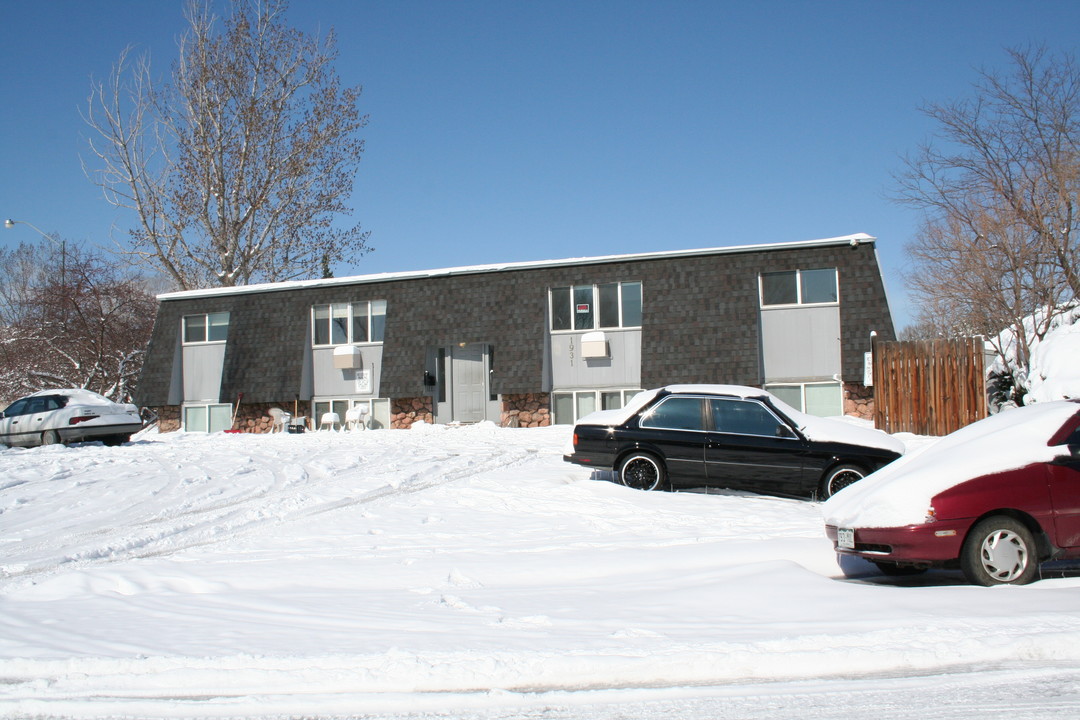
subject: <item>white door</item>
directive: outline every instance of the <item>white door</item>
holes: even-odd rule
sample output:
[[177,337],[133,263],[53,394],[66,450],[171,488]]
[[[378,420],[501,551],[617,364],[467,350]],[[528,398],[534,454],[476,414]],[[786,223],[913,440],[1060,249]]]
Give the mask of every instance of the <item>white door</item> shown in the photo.
[[452,420],[458,422],[477,422],[485,419],[485,408],[487,396],[486,344],[469,344],[463,347],[452,347]]

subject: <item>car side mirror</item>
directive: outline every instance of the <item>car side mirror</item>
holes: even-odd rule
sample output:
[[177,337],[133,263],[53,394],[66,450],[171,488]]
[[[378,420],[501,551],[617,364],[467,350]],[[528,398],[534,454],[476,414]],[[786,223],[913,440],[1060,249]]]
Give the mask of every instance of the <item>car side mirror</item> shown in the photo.
[[1055,458],[1052,462],[1052,464],[1061,465],[1072,464],[1076,462],[1080,462],[1080,445],[1074,444],[1066,446],[1068,454],[1060,455]]

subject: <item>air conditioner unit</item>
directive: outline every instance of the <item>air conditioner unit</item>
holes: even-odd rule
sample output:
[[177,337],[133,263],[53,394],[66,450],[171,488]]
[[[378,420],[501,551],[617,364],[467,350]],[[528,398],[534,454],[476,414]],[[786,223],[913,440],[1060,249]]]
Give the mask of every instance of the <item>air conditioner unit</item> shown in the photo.
[[605,334],[602,332],[598,331],[584,334],[581,338],[581,354],[583,358],[606,358],[610,356]]
[[356,369],[362,367],[362,359],[359,347],[353,346],[337,346],[333,352],[333,365],[335,369]]

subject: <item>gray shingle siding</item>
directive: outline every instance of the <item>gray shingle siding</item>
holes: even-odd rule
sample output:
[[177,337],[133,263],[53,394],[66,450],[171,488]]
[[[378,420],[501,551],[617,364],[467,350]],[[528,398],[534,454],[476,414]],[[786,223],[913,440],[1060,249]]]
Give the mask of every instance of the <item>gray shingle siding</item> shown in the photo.
[[863,359],[872,329],[883,339],[893,339],[894,333],[872,241],[854,247],[844,244],[677,256],[453,274],[198,297],[165,298],[160,302],[156,324],[138,389],[138,403],[151,406],[167,405],[177,334],[184,314],[229,311],[230,319],[220,398],[227,403],[243,392],[245,403],[284,402],[300,392],[305,358],[310,342],[310,309],[315,304],[386,299],[387,309],[380,396],[394,398],[430,394],[422,382],[427,348],[477,342],[490,343],[496,352],[491,392],[505,394],[539,392],[543,389],[548,287],[621,281],[643,282],[642,385],[648,388],[676,382],[720,382],[761,385],[758,275],[763,272],[837,266],[840,278],[843,376],[846,381],[861,381]]

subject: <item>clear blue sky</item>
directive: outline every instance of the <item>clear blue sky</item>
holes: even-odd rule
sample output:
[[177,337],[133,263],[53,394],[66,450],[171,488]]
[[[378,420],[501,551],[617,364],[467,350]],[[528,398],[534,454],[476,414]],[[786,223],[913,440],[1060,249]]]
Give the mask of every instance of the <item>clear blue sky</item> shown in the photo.
[[[764,2],[442,1],[294,0],[290,23],[310,33],[335,27],[340,41],[339,72],[347,84],[363,84],[362,109],[371,116],[353,203],[356,218],[371,232],[373,251],[351,266],[335,268],[337,276],[491,263],[815,239],[864,231],[876,237],[899,330],[911,314],[901,275],[918,216],[888,199],[900,158],[933,130],[918,106],[968,94],[979,67],[1005,67],[1005,48],[1033,43],[1075,53],[1080,2],[1049,0],[1041,2]],[[126,44],[150,51],[159,72],[166,72],[184,25],[181,0],[0,0],[4,39],[0,47],[0,216],[32,222],[44,231],[105,246],[123,237],[131,219],[108,204],[81,171],[88,131],[81,118],[92,76],[105,77]],[[30,228],[0,229],[3,247],[36,238]]]

